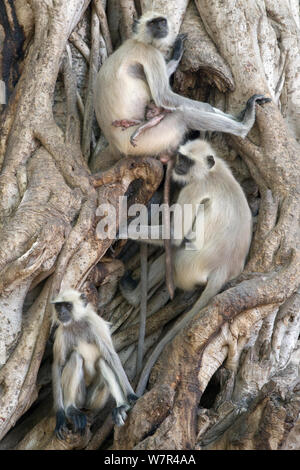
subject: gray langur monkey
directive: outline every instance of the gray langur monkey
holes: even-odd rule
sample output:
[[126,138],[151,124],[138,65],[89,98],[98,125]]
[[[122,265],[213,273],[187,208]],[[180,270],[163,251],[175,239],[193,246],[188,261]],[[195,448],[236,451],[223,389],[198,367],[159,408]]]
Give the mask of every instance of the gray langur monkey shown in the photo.
[[[176,287],[189,291],[200,285],[206,285],[202,294],[191,310],[173,326],[151,354],[141,379],[144,387],[149,371],[164,347],[192,318],[202,308],[219,292],[226,282],[236,277],[242,272],[251,241],[252,231],[252,216],[245,196],[242,189],[223,160],[218,158],[208,142],[199,139],[185,143],[179,149],[171,178],[182,185],[176,202],[183,209],[185,204],[192,204],[192,216],[188,220],[190,224],[183,220],[184,211],[179,211],[177,216],[175,211],[171,222],[171,242],[173,246],[174,281]],[[122,293],[129,302],[135,305],[139,305],[140,289],[139,285],[133,289],[133,280],[126,275],[120,283]],[[151,265],[149,272],[149,288],[153,287],[158,281],[164,277],[164,254]],[[194,235],[194,239],[190,240],[190,234],[197,222],[199,203],[203,209],[203,231]],[[163,240],[150,240],[145,237],[145,242],[163,245]],[[181,233],[177,231],[176,238],[172,238],[179,224],[183,227]],[[192,242],[192,249],[186,249],[186,244]],[[141,392],[142,386],[140,381],[137,393]]]
[[84,433],[86,425],[86,416],[79,408],[98,409],[103,408],[111,392],[116,402],[116,406],[113,410],[112,415],[114,423],[118,425],[123,425],[126,418],[126,413],[137,399],[131,386],[113,345],[109,329],[109,324],[98,316],[91,305],[87,301],[85,295],[73,289],[69,289],[61,293],[52,301],[54,305],[58,327],[55,333],[52,374],[53,384],[54,407],[56,412],[56,422],[55,433],[61,440],[69,422],[75,432]]
[[[261,95],[253,95],[248,101],[246,106],[239,119],[223,112],[207,103],[192,100],[174,93],[169,85],[169,78],[180,62],[183,52],[184,35],[179,35],[175,41],[167,17],[153,12],[148,12],[141,17],[135,27],[132,37],[124,42],[104,63],[101,67],[96,80],[95,89],[95,112],[100,127],[109,143],[109,147],[106,151],[110,159],[110,166],[122,156],[141,155],[159,155],[164,152],[171,152],[177,148],[188,130],[218,131],[245,137],[255,122],[255,103],[263,104],[272,100]],[[155,121],[156,125],[140,135],[136,146],[131,142],[131,138],[145,119],[145,113],[153,101],[156,107],[172,112],[166,112],[161,120]],[[166,62],[166,52],[174,45],[173,55],[170,61]],[[130,127],[122,126],[122,122],[128,122]]]

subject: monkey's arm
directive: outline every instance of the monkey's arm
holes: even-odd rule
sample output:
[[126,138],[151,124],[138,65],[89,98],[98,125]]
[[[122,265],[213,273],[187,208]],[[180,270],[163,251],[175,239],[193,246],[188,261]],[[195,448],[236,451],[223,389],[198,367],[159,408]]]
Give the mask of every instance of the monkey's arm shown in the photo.
[[115,379],[120,386],[123,393],[124,397],[127,402],[133,401],[133,397],[135,397],[134,392],[130,384],[119,357],[114,348],[111,340],[111,344],[107,344],[107,341],[105,341],[100,338],[95,333],[94,340],[98,347],[103,360],[105,360],[114,375]]
[[60,439],[64,439],[63,433],[66,428],[66,424],[67,422],[64,407],[61,380],[63,365],[56,360],[54,360],[52,367],[52,382],[53,390],[54,408],[56,412],[56,423],[55,432],[56,436]]
[[147,130],[155,126],[160,123],[163,118],[165,117],[166,113],[167,112],[162,112],[162,113],[152,118],[148,121],[146,121],[141,125],[138,127],[136,131],[132,134],[130,138],[130,142],[132,146],[136,147],[137,145],[136,141],[139,136]]
[[175,246],[180,247],[184,241],[186,249],[189,245],[191,250],[192,248],[193,242],[197,241],[203,232],[203,225],[205,220],[205,211],[209,210],[209,206],[208,204],[210,199],[207,193],[202,191],[199,187],[197,197],[195,194],[195,199],[200,202],[188,203],[185,197],[182,199],[180,194],[176,204],[181,207],[181,211],[175,211],[173,215],[171,228],[172,232],[172,244]]
[[105,359],[101,358],[99,362],[99,366],[104,379],[109,390],[111,394],[114,398],[116,402],[116,408],[114,408],[112,414],[113,420],[116,425],[120,426],[124,425],[127,416],[126,412],[131,408],[132,404],[136,401],[137,397],[133,394],[125,395],[120,382],[119,376],[115,372],[112,366]]

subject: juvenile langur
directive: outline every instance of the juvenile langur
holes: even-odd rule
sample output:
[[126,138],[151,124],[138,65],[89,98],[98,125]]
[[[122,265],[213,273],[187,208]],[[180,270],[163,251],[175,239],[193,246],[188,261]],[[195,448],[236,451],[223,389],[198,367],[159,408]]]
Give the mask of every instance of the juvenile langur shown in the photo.
[[[167,17],[157,13],[149,12],[140,18],[130,39],[126,40],[103,64],[97,76],[95,88],[95,109],[98,122],[109,144],[109,153],[111,157],[111,164],[123,155],[156,155],[176,149],[187,131],[191,129],[209,131],[219,131],[245,137],[253,125],[255,118],[255,103],[262,104],[271,100],[261,95],[253,95],[248,101],[240,120],[213,107],[207,103],[192,100],[174,93],[169,85],[169,77],[175,70],[180,61],[183,51],[184,36],[178,36],[175,42],[172,60],[166,63],[166,52],[174,43],[174,35],[170,30]],[[145,118],[145,111],[152,101],[156,107],[172,112],[165,113],[162,120],[139,135],[138,142],[131,138]],[[129,122],[129,126],[136,123],[134,128],[122,126],[122,122]],[[122,132],[118,125],[124,128]]]
[[112,413],[114,424],[123,425],[126,418],[126,414],[137,398],[128,380],[119,358],[114,349],[109,329],[109,324],[99,317],[87,301],[85,295],[75,290],[71,289],[61,293],[53,300],[58,326],[55,335],[52,372],[53,384],[54,405],[56,412],[56,425],[55,432],[58,438],[63,439],[67,424],[70,423],[74,431],[83,433],[86,426],[86,416],[79,408],[98,409],[103,408],[110,394],[115,398],[116,406]]
[[[189,291],[200,285],[206,285],[202,294],[194,306],[183,319],[179,320],[157,346],[149,359],[148,364],[153,364],[164,347],[191,319],[202,308],[219,292],[226,282],[236,277],[242,272],[251,241],[252,227],[251,213],[245,196],[241,188],[224,161],[216,156],[208,142],[198,139],[193,141],[189,141],[179,149],[172,175],[173,180],[181,184],[182,188],[179,193],[177,204],[181,206],[182,212],[174,213],[171,230],[174,237],[175,229],[180,223],[183,228],[181,233],[176,232],[177,238],[170,239],[173,246],[174,282],[176,287]],[[153,287],[164,275],[164,256],[160,256],[151,266],[149,272],[149,288]],[[139,285],[134,289],[130,288],[130,279],[125,277],[121,283],[121,290],[129,302],[137,305],[139,301],[140,290]],[[203,230],[198,233],[194,228],[197,224],[199,204],[203,205]],[[183,218],[185,204],[192,204],[192,216],[189,225]],[[150,243],[163,244],[162,240],[144,240]],[[191,231],[195,231],[195,238],[190,240]]]

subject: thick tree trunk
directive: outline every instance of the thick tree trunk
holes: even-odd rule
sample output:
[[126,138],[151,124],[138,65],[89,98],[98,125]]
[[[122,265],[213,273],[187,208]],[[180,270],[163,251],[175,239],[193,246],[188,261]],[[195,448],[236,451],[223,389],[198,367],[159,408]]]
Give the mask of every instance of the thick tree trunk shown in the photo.
[[[261,0],[250,1],[188,0],[173,1],[161,0],[154,6],[170,16],[174,30],[188,33],[183,59],[173,85],[179,93],[209,102],[228,112],[238,113],[251,95],[257,93],[269,95],[273,103],[257,109],[257,124],[246,140],[230,136],[211,136],[213,144],[229,163],[245,190],[255,218],[253,242],[244,274],[224,288],[165,349],[153,370],[146,391],[129,414],[125,426],[114,430],[113,449],[300,449],[299,432],[300,389],[299,385],[300,331],[299,190],[299,80],[299,5],[297,1]],[[98,221],[96,211],[98,204],[109,202],[117,208],[118,198],[129,190],[132,202],[148,202],[162,179],[161,164],[150,158],[141,158],[133,168],[132,159],[125,159],[102,177],[102,186],[98,189],[93,186],[89,167],[97,168],[95,157],[106,144],[93,119],[93,86],[95,73],[115,46],[127,37],[137,12],[152,8],[150,1],[53,0],[23,2],[4,0],[0,10],[0,79],[5,80],[9,102],[2,106],[0,144],[0,368],[0,448],[37,449],[104,448],[113,429],[108,407],[96,418],[90,416],[90,428],[84,436],[70,435],[63,444],[53,436],[54,420],[52,413],[50,370],[51,350],[49,299],[62,288],[73,287],[84,290],[102,315],[112,323],[113,339],[129,377],[135,383],[136,348],[139,335],[138,311],[128,306],[116,289],[123,265],[116,257],[123,246],[119,241],[107,255],[111,240],[98,240],[95,229]],[[149,294],[144,362],[171,321],[191,307],[197,294],[188,300],[179,292],[171,302],[165,287],[158,286]],[[123,259],[126,267],[137,270],[139,261],[138,254]],[[149,263],[158,255],[150,249]]]

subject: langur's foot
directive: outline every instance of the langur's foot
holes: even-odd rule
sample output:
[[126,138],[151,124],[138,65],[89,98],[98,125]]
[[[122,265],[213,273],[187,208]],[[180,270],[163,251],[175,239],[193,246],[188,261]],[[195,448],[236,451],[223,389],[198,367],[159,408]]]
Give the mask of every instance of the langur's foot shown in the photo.
[[271,99],[266,97],[263,95],[257,94],[253,94],[249,99],[247,103],[247,107],[251,106],[253,102],[255,102],[260,105],[264,105],[263,104],[273,101]]
[[67,416],[71,423],[72,423],[72,427],[75,433],[79,432],[82,436],[84,434],[87,422],[87,418],[86,418],[85,414],[75,407],[71,405],[71,406],[68,407],[67,412]]
[[257,104],[262,105],[266,103],[272,102],[272,99],[271,98],[263,97],[264,98],[257,99],[256,102]]
[[129,405],[124,405],[126,404],[122,405],[113,409],[112,412],[112,419],[115,425],[116,424],[118,426],[123,426],[127,417],[127,415],[126,411],[130,408]]
[[63,409],[61,409],[57,411],[56,416],[56,426],[54,432],[56,436],[59,440],[65,440],[66,436],[67,432],[68,434],[67,422],[65,413]]
[[133,147],[137,147],[136,138],[134,137],[135,135],[134,133],[130,138],[130,142]]

